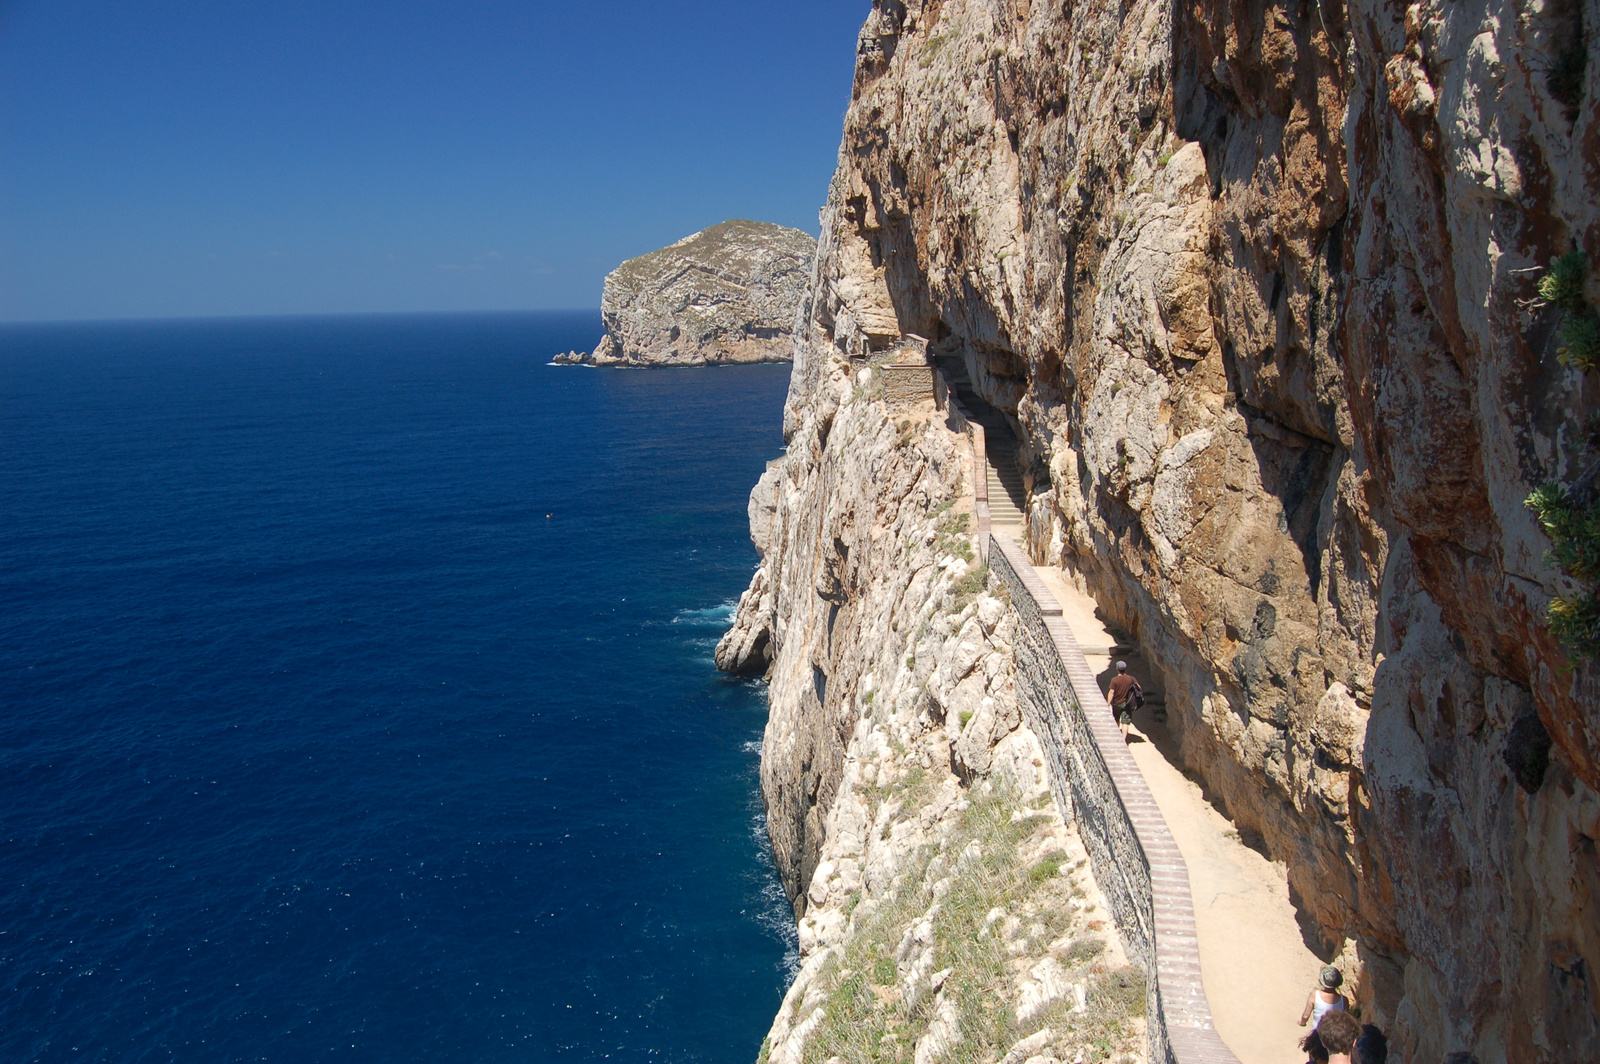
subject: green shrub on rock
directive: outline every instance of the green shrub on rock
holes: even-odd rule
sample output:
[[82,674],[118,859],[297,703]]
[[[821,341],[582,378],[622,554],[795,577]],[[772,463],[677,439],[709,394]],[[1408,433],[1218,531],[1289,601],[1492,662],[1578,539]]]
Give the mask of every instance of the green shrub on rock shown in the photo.
[[1577,595],[1560,597],[1552,601],[1549,613],[1550,631],[1567,646],[1578,660],[1589,660],[1600,654],[1600,597],[1591,591]]
[[1585,309],[1584,284],[1587,273],[1587,260],[1584,252],[1576,250],[1564,255],[1554,261],[1549,271],[1541,280],[1538,287],[1539,296],[1546,302],[1571,312],[1580,312]]
[[1558,357],[1562,364],[1586,371],[1600,366],[1600,318],[1592,312],[1585,310],[1581,312],[1569,312],[1562,324],[1560,333],[1563,346],[1558,350]]
[[[1568,577],[1592,584],[1600,580],[1600,505],[1581,503],[1566,486],[1552,482],[1541,486],[1528,497],[1526,504],[1535,514],[1552,541],[1551,558]],[[1587,660],[1600,654],[1600,599],[1593,586],[1579,593],[1555,598],[1551,604],[1548,617],[1551,632],[1567,646],[1577,660]]]
[[1566,486],[1552,482],[1542,486],[1528,497],[1526,504],[1536,515],[1553,542],[1552,558],[1566,574],[1578,580],[1591,581],[1600,580],[1600,506],[1578,506]]

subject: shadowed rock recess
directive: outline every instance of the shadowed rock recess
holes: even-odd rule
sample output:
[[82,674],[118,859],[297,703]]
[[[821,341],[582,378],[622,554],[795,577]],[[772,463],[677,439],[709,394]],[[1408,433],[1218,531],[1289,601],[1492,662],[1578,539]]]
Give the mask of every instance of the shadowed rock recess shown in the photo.
[[[954,437],[929,408],[899,408],[878,382],[910,343],[960,371],[1017,435],[1028,554],[1072,573],[1158,672],[1181,757],[1228,816],[1283,864],[1308,939],[1350,973],[1353,997],[1408,1064],[1471,1049],[1483,1063],[1600,1060],[1600,687],[1596,671],[1549,632],[1551,600],[1583,592],[1548,556],[1553,544],[1523,500],[1541,483],[1592,484],[1595,372],[1558,358],[1570,309],[1539,299],[1539,278],[1567,251],[1587,253],[1580,300],[1600,306],[1600,3],[1371,2],[1039,4],[1020,0],[877,0],[859,39],[854,91],[799,330],[784,427],[789,447],[751,496],[752,529],[762,560],[718,662],[772,679],[762,779],[775,855],[808,942],[854,974],[857,913],[935,903],[897,898],[960,863],[942,841],[975,838],[952,809],[1037,792],[1012,689],[1009,633],[957,518],[972,504]],[[917,964],[916,924],[865,986],[901,994],[889,1059],[985,1059]],[[823,1053],[799,1029],[829,1030],[829,996],[851,980],[816,965],[786,1003],[769,1051],[797,1061],[860,1057],[837,1030]],[[1083,1046],[1057,1016],[1035,1056]],[[1027,970],[990,982],[1016,1017]],[[914,820],[920,841],[891,861],[885,847]],[[1024,891],[996,907],[1015,914],[1036,902]]]
[[592,354],[573,352],[556,357],[557,363],[605,366],[667,366],[790,361],[795,314],[805,295],[816,245],[807,233],[770,223],[734,219],[703,230],[662,249],[624,262],[606,277],[601,305],[605,332]]

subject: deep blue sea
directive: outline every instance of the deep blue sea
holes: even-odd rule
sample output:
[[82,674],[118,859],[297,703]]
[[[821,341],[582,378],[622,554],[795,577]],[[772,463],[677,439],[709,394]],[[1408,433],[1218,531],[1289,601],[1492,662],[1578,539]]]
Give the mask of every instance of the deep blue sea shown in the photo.
[[0,327],[0,1061],[751,1062],[781,998],[790,951],[787,908],[764,851],[756,775],[765,693],[715,673],[711,649],[754,565],[745,500],[765,461],[778,455],[787,366],[625,371],[546,366],[552,353],[594,344],[598,314],[247,320]]

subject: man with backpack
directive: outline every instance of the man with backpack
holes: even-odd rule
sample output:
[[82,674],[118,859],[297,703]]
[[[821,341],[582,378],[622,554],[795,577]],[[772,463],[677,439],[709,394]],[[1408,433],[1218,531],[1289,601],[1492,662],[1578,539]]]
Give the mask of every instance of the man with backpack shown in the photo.
[[1142,706],[1143,700],[1142,689],[1137,680],[1127,672],[1127,662],[1118,660],[1116,664],[1117,675],[1111,681],[1108,699],[1116,717],[1123,739],[1127,741],[1134,711]]

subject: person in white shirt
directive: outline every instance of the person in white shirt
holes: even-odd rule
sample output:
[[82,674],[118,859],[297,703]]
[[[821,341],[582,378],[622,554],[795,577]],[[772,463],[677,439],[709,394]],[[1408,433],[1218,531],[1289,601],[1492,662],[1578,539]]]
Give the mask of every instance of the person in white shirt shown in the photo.
[[1303,1027],[1309,1022],[1315,1027],[1329,1011],[1346,1010],[1348,1006],[1347,998],[1337,991],[1343,980],[1342,974],[1336,966],[1326,966],[1321,970],[1318,986],[1312,989],[1298,1024]]

